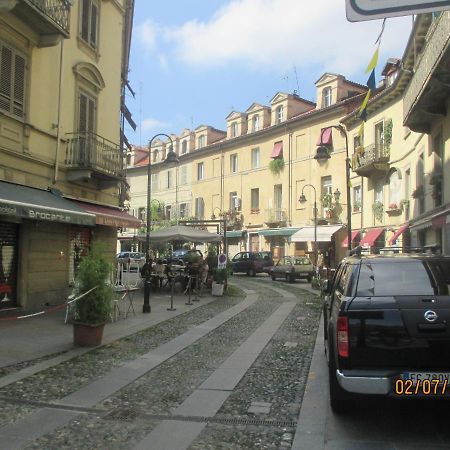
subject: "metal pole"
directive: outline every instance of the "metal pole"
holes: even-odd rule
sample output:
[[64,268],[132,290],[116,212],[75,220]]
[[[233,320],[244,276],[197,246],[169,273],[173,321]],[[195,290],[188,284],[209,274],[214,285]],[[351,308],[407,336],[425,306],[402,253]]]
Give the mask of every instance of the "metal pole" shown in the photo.
[[345,129],[342,125],[337,125],[339,126],[334,126],[345,136],[346,154],[346,186],[347,208],[347,228],[348,254],[351,249],[352,240],[351,239],[352,233],[351,214],[352,216],[351,200],[350,177],[350,162],[348,144],[348,138],[347,133]]
[[143,313],[151,313],[150,298],[151,275],[150,258],[150,241],[151,219],[151,150],[152,144],[154,139],[160,136],[164,136],[168,138],[172,143],[173,148],[173,143],[171,137],[164,133],[160,133],[152,137],[149,143],[149,147],[147,173],[147,203],[146,207],[147,211],[146,230],[146,268],[144,290],[144,294]]
[[317,200],[316,189],[314,185],[310,184],[305,184],[302,188],[301,196],[304,198],[304,194],[303,194],[305,186],[306,187],[310,187],[313,189],[314,193],[314,247],[315,261],[315,265],[317,265],[318,257],[317,235]]
[[172,277],[171,274],[168,274],[169,279],[171,282],[171,297],[170,308],[167,308],[168,311],[175,311],[176,309],[173,305],[174,287],[175,277]]

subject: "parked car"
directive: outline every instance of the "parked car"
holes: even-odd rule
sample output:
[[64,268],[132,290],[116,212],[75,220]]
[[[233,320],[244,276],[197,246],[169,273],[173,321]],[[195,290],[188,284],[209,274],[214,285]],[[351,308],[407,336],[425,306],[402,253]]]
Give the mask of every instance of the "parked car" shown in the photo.
[[258,253],[260,253],[263,259],[263,272],[269,273],[268,272],[269,268],[274,264],[273,260],[272,253],[267,251],[262,251]]
[[297,279],[305,279],[309,282],[311,282],[314,272],[314,267],[309,257],[284,256],[273,266],[270,267],[268,272],[273,281],[277,278],[283,278],[292,283]]
[[265,267],[271,266],[273,263],[270,253],[264,255],[259,252],[238,252],[232,259],[232,273],[245,273],[249,276],[254,276],[258,273],[263,272]]
[[431,255],[372,255],[359,257],[355,256],[344,259],[339,266],[332,280],[324,282],[324,319],[325,347],[329,369],[329,386],[331,407],[336,413],[348,411],[356,394],[363,394],[402,398],[431,398],[449,396],[450,373],[450,257]]
[[197,249],[177,249],[179,250],[174,250],[170,258],[171,259],[175,259],[182,260],[186,263],[190,255],[194,254],[196,255],[202,258],[203,258],[203,255],[201,251]]
[[141,268],[144,264],[146,259],[144,253],[138,252],[131,252],[125,251],[127,252],[121,252],[117,254],[117,262],[123,265],[125,270],[128,270],[128,268],[131,270],[135,269],[137,270]]

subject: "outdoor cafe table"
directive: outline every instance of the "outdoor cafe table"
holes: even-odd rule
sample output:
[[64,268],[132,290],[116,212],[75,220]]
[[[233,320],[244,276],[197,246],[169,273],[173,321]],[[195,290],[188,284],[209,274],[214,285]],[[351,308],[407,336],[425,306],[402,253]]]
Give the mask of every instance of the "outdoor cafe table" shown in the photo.
[[[136,315],[133,303],[134,297],[135,292],[139,290],[139,287],[123,286],[117,286],[115,289],[116,293],[123,294],[120,299],[115,305],[114,315],[116,315],[116,311],[118,317],[123,316],[127,318],[131,310],[135,316]],[[121,310],[120,305],[120,303],[125,303],[125,307],[128,306],[126,312]]]

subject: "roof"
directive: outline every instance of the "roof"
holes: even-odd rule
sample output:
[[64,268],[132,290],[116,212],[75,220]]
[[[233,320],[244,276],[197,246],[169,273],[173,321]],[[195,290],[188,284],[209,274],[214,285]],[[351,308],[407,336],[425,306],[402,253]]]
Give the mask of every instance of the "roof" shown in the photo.
[[388,262],[400,263],[403,262],[414,262],[426,260],[442,260],[444,259],[450,261],[450,256],[439,255],[435,254],[417,253],[403,253],[405,254],[381,255],[373,254],[369,255],[353,256],[346,257],[343,261],[353,263],[369,262],[372,264],[380,264]]

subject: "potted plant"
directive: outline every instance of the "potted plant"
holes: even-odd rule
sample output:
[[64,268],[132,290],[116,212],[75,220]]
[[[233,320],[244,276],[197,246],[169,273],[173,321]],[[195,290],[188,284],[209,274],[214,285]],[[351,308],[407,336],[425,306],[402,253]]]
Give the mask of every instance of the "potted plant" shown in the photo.
[[114,294],[113,288],[108,282],[111,268],[110,264],[104,256],[102,249],[99,245],[94,245],[89,254],[82,259],[78,271],[74,293],[76,297],[89,292],[75,302],[73,327],[74,333],[74,344],[78,346],[96,346],[101,344],[104,326],[110,316]]
[[227,277],[227,269],[217,269],[214,274],[214,282],[212,285],[212,290],[211,294],[214,296],[222,296],[226,285]]
[[361,202],[357,200],[355,200],[353,204],[353,212],[359,212],[361,208]]
[[424,189],[423,185],[418,185],[414,191],[412,193],[412,197],[416,199],[420,198],[424,196]]

